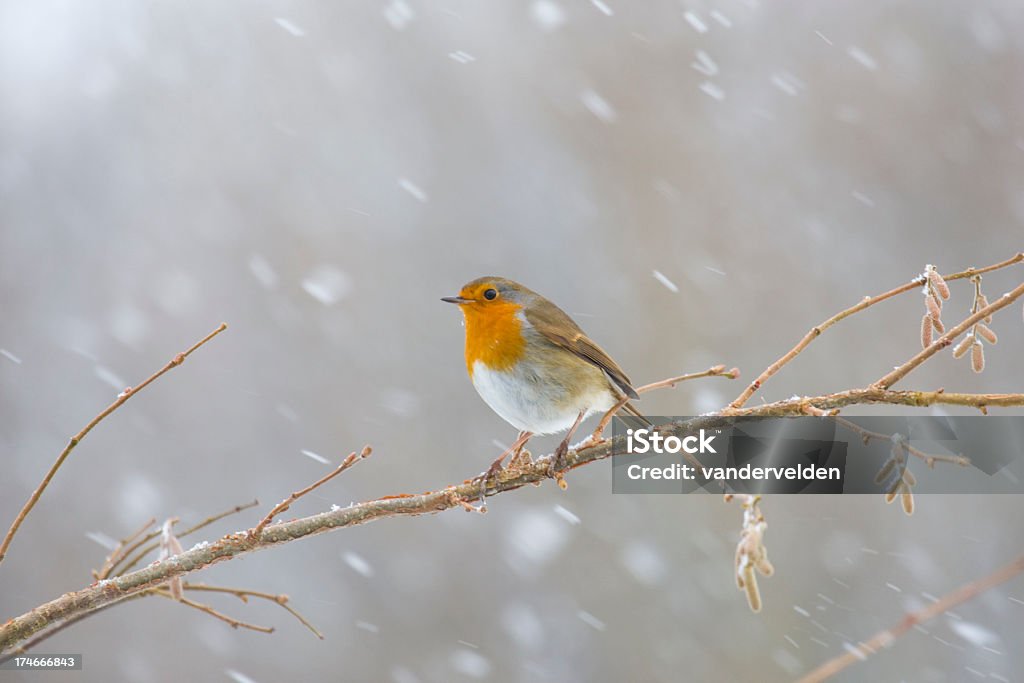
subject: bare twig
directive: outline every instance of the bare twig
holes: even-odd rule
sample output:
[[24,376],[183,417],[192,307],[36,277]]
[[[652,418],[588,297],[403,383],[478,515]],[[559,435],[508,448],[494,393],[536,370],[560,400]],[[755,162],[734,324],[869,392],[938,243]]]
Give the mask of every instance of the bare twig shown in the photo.
[[739,368],[733,368],[727,371],[724,365],[718,365],[701,372],[687,374],[663,380],[642,386],[636,389],[637,393],[643,393],[662,388],[671,388],[680,382],[690,380],[707,377],[714,377],[718,376],[730,379],[736,379],[740,374]]
[[204,591],[231,594],[237,597],[244,602],[248,602],[249,597],[260,598],[274,603],[280,606],[291,614],[318,638],[324,640],[324,635],[300,613],[289,604],[289,596],[282,594],[275,594],[259,591],[239,589],[227,587],[213,586],[201,583],[200,584],[184,583],[185,591]]
[[303,496],[314,490],[350,468],[358,462],[368,457],[372,452],[370,445],[365,445],[359,453],[353,452],[334,470],[309,486],[297,492],[293,492],[290,496],[277,505],[261,520],[257,526],[249,531],[249,537],[254,542],[260,540],[265,527],[270,524],[274,517],[289,509],[290,505]]
[[[880,302],[921,286],[925,281],[925,276],[920,275],[909,282],[896,288],[872,297],[866,297],[859,303],[832,316],[810,330],[797,345],[769,366],[730,404],[730,408],[737,409],[743,407],[747,402],[766,381],[792,360],[827,329],[844,319]],[[976,275],[1004,268],[1024,261],[1024,251],[1006,260],[983,268],[972,268],[942,277],[946,281],[970,278]]]
[[[30,651],[41,643],[65,629],[85,619],[122,603],[160,593],[167,598],[171,594],[161,587],[138,592],[122,600],[109,603],[93,610],[82,613],[58,623],[53,627],[43,631],[6,654],[0,655],[0,664],[17,655]],[[276,603],[291,614],[317,637],[323,641],[324,635],[297,610],[289,604],[290,600],[287,595],[269,593],[260,591],[187,583],[182,584],[185,591],[202,591],[232,594],[247,604],[249,596]]]
[[[926,453],[904,441],[900,445],[905,451],[925,462],[930,467],[934,467],[935,462],[947,462],[964,467],[971,465],[970,458],[961,455],[953,456],[941,454],[934,454]],[[846,419],[837,416],[832,418],[843,427],[860,435],[865,444],[874,439],[888,441],[892,440],[892,435],[868,430]]]
[[952,608],[1024,572],[1024,554],[988,576],[964,585],[925,608],[914,612],[907,613],[899,623],[892,627],[879,632],[849,651],[826,662],[800,679],[798,683],[820,683],[853,664],[864,659],[890,644],[913,627],[946,612]]
[[[128,556],[143,544],[160,536],[160,530],[149,534],[135,542],[132,546],[126,549],[122,557],[107,573],[96,578],[105,579],[112,575],[123,574],[133,568],[147,555],[159,547],[159,542],[154,542],[139,550],[130,560]],[[182,538],[226,517],[256,506],[260,503],[257,499],[248,503],[239,505],[207,518],[178,534],[178,539]],[[124,566],[119,568],[123,562]]]
[[176,355],[167,364],[136,387],[128,387],[117,397],[115,401],[95,417],[69,441],[36,489],[29,498],[13,522],[0,545],[0,562],[2,562],[15,535],[26,517],[33,508],[57,472],[71,452],[96,425],[144,388],[170,370],[182,364],[190,354],[227,328],[224,322],[219,327],[187,350]]
[[129,544],[134,544],[138,538],[144,534],[155,522],[155,518],[150,518],[146,523],[135,532],[129,536],[121,539],[113,550],[107,557],[99,570],[93,570],[92,575],[94,579],[98,579],[105,578],[115,563],[124,557],[134,545],[129,546]]
[[225,622],[234,628],[243,628],[255,631],[269,634],[274,632],[274,627],[270,627],[254,624],[233,618],[218,611],[211,606],[193,601],[187,598],[182,597],[178,598],[173,596],[170,591],[161,588],[155,591],[155,594],[203,612]]

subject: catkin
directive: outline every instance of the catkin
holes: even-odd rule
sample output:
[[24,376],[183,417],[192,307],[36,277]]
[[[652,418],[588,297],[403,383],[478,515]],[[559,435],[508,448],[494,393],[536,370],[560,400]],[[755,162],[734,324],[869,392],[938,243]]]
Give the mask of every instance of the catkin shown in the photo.
[[896,456],[891,456],[884,464],[883,466],[876,475],[874,482],[880,484],[889,476],[896,464],[897,460]]
[[927,272],[927,276],[930,284],[938,293],[943,299],[949,299],[950,295],[950,291],[946,282],[934,268],[935,267],[930,267]]
[[976,328],[979,335],[984,338],[991,344],[994,345],[998,342],[998,336],[989,328],[986,325],[979,323]]
[[932,317],[938,319],[941,315],[941,305],[938,298],[930,291],[925,294],[925,302],[927,310]]
[[[977,298],[977,305],[979,311],[989,306],[989,302],[987,298],[984,294],[979,294]],[[992,315],[989,315],[984,318],[984,323],[992,323]]]
[[912,515],[914,511],[914,500],[913,495],[909,488],[905,488],[901,495],[901,501],[903,509],[906,515]]
[[752,611],[756,613],[761,610],[761,600],[753,566],[749,565],[744,569],[743,586],[746,591],[749,606]]
[[984,370],[985,362],[983,346],[980,342],[975,342],[972,346],[972,355],[971,359],[972,363],[972,370],[976,373],[980,373]]
[[954,349],[953,354],[954,358],[960,358],[965,355],[972,345],[974,341],[974,336],[970,333],[964,337],[964,338]]

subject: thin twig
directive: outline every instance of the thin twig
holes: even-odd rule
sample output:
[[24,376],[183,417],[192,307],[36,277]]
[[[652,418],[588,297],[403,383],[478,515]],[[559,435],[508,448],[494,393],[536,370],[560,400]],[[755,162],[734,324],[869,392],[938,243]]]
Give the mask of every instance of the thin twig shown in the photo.
[[988,576],[964,585],[925,608],[914,612],[907,613],[899,623],[892,627],[879,632],[849,651],[826,662],[801,678],[798,683],[820,683],[857,662],[865,659],[879,650],[890,645],[895,639],[904,634],[916,625],[929,620],[1024,572],[1024,554]]
[[300,613],[289,604],[289,597],[284,594],[275,594],[258,591],[215,586],[201,583],[197,584],[185,583],[183,588],[187,591],[203,591],[232,594],[247,603],[249,597],[260,598],[277,604],[289,612],[318,638],[324,640],[324,635]]
[[220,612],[208,605],[196,602],[186,598],[174,598],[169,591],[162,589],[156,589],[155,594],[173,601],[198,610],[225,622],[234,628],[243,628],[259,632],[270,634],[274,632],[274,627],[263,626],[236,619]]
[[358,453],[353,452],[334,470],[304,489],[293,493],[273,508],[260,522],[256,527],[249,532],[250,538],[254,541],[259,541],[265,528],[278,515],[289,509],[290,505],[300,498],[344,472],[360,461],[368,457],[372,452],[371,446],[367,445]]
[[[921,286],[925,281],[925,277],[920,275],[907,283],[874,297],[866,297],[859,303],[834,315],[811,329],[793,348],[769,366],[730,404],[729,408],[736,409],[743,407],[747,402],[763,385],[771,377],[792,360],[827,329],[844,319],[880,302]],[[1024,261],[1024,252],[1021,252],[1006,260],[983,268],[972,268],[942,277],[946,281],[970,278],[976,275],[1004,268]]]
[[645,385],[637,388],[636,391],[639,394],[662,388],[672,388],[678,383],[684,381],[707,377],[721,376],[730,379],[736,379],[740,374],[739,368],[733,368],[727,371],[724,365],[717,365],[713,367],[701,372],[686,374]]
[[71,438],[43,479],[21,510],[7,532],[0,546],[0,562],[2,562],[15,535],[26,517],[33,508],[59,469],[71,452],[96,425],[144,388],[170,370],[182,364],[190,354],[227,328],[224,322],[219,327],[187,350],[176,355],[162,368],[153,374],[136,387],[129,387],[120,393],[114,402],[96,416],[79,432]]
[[[103,580],[111,575],[124,574],[138,564],[146,556],[151,552],[159,548],[159,542],[153,542],[137,552],[129,561],[128,556],[144,543],[152,540],[161,535],[160,530],[149,534],[138,541],[125,551],[123,556],[111,569],[106,576],[97,577]],[[221,519],[259,505],[259,501],[255,499],[248,503],[239,505],[205,519],[177,535],[179,539],[189,535]],[[119,568],[123,562],[124,566]]]
[[135,542],[137,538],[143,535],[155,522],[155,518],[151,518],[134,533],[120,540],[117,545],[107,557],[99,570],[93,570],[92,575],[94,579],[99,579],[106,578],[114,563],[122,559],[131,549],[125,547]]
[[[160,593],[169,598],[169,593],[161,587],[147,590],[132,594],[121,600],[112,602],[60,622],[53,627],[39,633],[34,637],[8,653],[0,656],[0,665],[13,657],[30,651],[41,643],[65,629],[85,619],[122,603]],[[210,586],[205,584],[197,584],[183,583],[184,590],[216,592],[233,594],[246,603],[248,597],[255,597],[274,602],[290,613],[301,623],[320,639],[324,639],[324,635],[299,612],[290,605],[288,596],[235,588]]]
[[[935,462],[947,462],[964,467],[971,465],[971,460],[963,455],[952,456],[948,455],[926,453],[904,442],[900,446],[909,453],[925,462],[929,467],[933,467]],[[872,431],[864,428],[842,417],[832,416],[832,419],[844,427],[860,435],[866,445],[871,439],[886,441],[892,441],[892,435]]]

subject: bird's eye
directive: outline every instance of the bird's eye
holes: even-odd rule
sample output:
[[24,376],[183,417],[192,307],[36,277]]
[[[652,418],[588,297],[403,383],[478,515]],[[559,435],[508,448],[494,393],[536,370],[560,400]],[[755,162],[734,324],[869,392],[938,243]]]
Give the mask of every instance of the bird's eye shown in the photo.
[[497,298],[498,294],[497,290],[493,288],[489,288],[482,294],[486,300],[493,300]]

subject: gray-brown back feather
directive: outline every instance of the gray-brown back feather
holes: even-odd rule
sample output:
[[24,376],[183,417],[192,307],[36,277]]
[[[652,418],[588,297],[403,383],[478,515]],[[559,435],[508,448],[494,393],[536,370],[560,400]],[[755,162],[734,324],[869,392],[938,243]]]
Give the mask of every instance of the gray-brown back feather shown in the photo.
[[567,314],[555,305],[550,303],[546,306],[535,306],[524,309],[525,316],[530,325],[552,343],[565,349],[603,370],[625,395],[631,398],[639,398],[629,378],[608,354],[589,338]]

